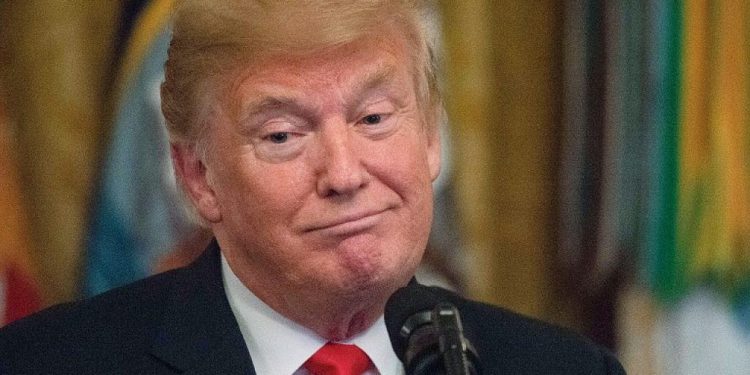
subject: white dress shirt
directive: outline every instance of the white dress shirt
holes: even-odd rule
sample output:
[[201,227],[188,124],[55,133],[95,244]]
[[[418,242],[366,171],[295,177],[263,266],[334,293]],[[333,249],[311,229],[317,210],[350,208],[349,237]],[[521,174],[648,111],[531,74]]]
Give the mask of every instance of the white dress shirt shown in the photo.
[[[325,344],[327,340],[317,335],[313,331],[286,318],[271,308],[252,293],[237,277],[222,254],[222,274],[223,282],[230,306],[238,323],[257,374],[262,375],[306,375],[309,373],[302,367],[303,363]],[[373,364],[365,374],[370,375],[404,375],[403,366],[393,351],[388,336],[382,315],[370,328],[354,337],[340,343],[357,345],[369,356]]]

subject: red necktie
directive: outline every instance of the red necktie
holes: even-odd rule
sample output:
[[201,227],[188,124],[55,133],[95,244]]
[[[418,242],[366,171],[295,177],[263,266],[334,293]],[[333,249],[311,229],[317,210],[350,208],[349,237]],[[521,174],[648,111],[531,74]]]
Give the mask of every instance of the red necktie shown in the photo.
[[303,366],[313,375],[360,375],[370,367],[370,360],[366,353],[358,347],[354,345],[331,343],[327,343],[307,360]]

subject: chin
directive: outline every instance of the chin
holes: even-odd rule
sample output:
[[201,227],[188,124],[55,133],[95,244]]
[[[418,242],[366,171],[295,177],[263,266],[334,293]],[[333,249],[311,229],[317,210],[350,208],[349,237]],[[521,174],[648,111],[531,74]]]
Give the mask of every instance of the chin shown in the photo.
[[372,243],[358,243],[357,246],[339,247],[332,271],[327,274],[334,276],[333,283],[346,294],[357,295],[359,299],[366,298],[388,298],[392,292],[408,283],[414,274],[421,258],[422,252],[390,252],[381,247],[372,247]]
[[351,293],[361,300],[370,300],[371,304],[383,305],[389,296],[397,289],[407,284],[413,276],[416,267],[407,267],[404,263],[389,267],[381,267],[375,271],[371,269],[365,272],[352,275],[348,283]]

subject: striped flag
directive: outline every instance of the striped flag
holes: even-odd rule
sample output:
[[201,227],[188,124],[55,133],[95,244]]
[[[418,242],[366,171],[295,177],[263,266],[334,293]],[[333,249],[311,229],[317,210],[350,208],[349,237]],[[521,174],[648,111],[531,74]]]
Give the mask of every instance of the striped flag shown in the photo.
[[726,0],[717,2],[697,1],[684,3],[672,2],[655,17],[654,33],[664,35],[653,55],[653,63],[660,66],[656,83],[662,88],[653,99],[654,125],[660,129],[653,141],[656,145],[648,166],[652,166],[650,206],[645,258],[649,283],[658,297],[667,302],[677,302],[697,286],[708,285],[737,302],[745,301],[750,280],[750,130],[750,97],[750,27],[747,22],[748,5],[740,0]]
[[[697,1],[685,4],[685,24],[683,60],[683,83],[681,93],[681,111],[679,210],[678,245],[690,258],[684,273],[689,282],[708,281],[738,302],[750,300],[750,203],[750,27],[749,23],[750,7],[744,0],[726,0],[717,2]],[[744,321],[750,331],[750,318]]]
[[[568,117],[602,129],[601,153],[586,153],[602,171],[595,190],[579,191],[578,202],[591,202],[597,222],[572,238],[596,238],[595,266],[581,272],[608,272],[619,265],[611,260],[632,259],[637,279],[650,291],[656,311],[664,311],[659,319],[648,324],[656,338],[652,346],[641,345],[642,350],[655,348],[657,373],[696,374],[711,372],[743,375],[750,364],[750,340],[736,332],[743,330],[750,335],[750,22],[750,5],[743,0],[689,1],[602,2],[579,0],[569,5],[568,30],[592,30],[591,24],[604,23],[593,30],[603,33],[604,47],[576,37],[581,53],[568,45],[566,72],[585,72],[576,86],[569,84],[565,97],[582,97],[574,88],[605,86],[603,102],[588,101],[587,113],[603,112],[600,124],[594,118]],[[601,68],[582,65],[582,57],[605,53]],[[585,181],[588,175],[565,166],[569,181]],[[563,208],[568,208],[573,184],[564,184]],[[564,155],[582,154],[581,148],[568,142]],[[581,15],[603,8],[603,16],[594,21]],[[583,217],[570,209],[563,212],[564,221]],[[586,128],[566,121],[567,133]],[[579,107],[568,105],[566,113],[580,113]],[[587,74],[599,70],[607,74]],[[563,226],[563,239],[569,235]],[[607,280],[600,276],[588,280]]]

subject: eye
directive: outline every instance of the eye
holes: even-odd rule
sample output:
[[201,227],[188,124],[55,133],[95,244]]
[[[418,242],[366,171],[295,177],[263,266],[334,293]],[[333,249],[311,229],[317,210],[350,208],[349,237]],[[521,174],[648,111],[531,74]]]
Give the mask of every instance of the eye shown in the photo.
[[273,143],[279,144],[284,143],[288,140],[289,136],[289,133],[285,132],[278,132],[270,134],[266,137]]
[[366,124],[367,125],[372,125],[380,123],[383,117],[379,114],[371,114],[366,116],[362,119],[362,123]]

